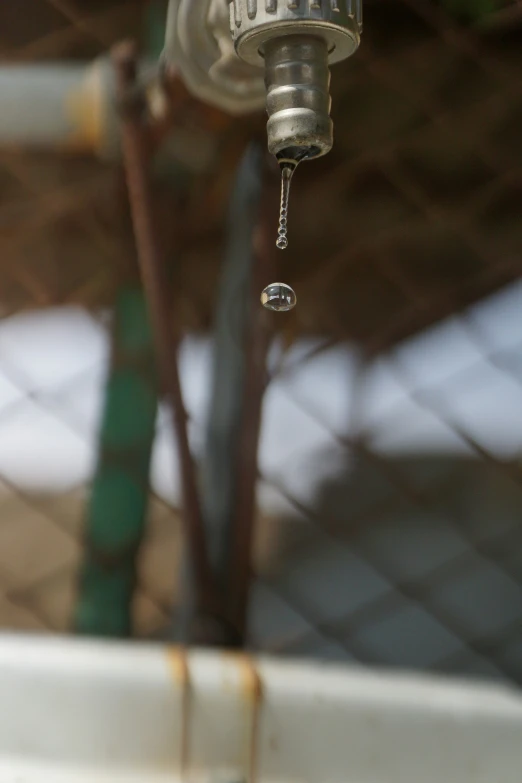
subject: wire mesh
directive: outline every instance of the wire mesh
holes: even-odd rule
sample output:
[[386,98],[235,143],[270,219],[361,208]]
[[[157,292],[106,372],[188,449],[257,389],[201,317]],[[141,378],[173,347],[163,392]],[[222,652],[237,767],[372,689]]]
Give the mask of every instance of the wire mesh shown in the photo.
[[[260,461],[260,506],[250,618],[252,648],[280,654],[305,655],[522,680],[522,485],[520,412],[522,405],[520,245],[522,93],[519,19],[495,14],[476,29],[456,22],[440,4],[423,0],[368,2],[363,46],[351,65],[333,73],[336,150],[300,174],[292,207],[297,218],[283,272],[298,290],[299,306],[283,327],[283,343],[298,346],[284,355],[268,389]],[[86,482],[96,457],[95,435],[107,358],[107,327],[99,312],[111,301],[118,279],[119,235],[113,218],[115,181],[112,167],[85,159],[8,153],[0,161],[3,322],[0,326],[0,626],[9,628],[61,631],[69,627],[81,554]],[[2,58],[9,62],[94,58],[118,39],[138,33],[142,10],[140,2],[80,2],[76,0],[20,0],[0,8]],[[176,577],[181,549],[179,518],[170,490],[158,479],[142,554],[135,610],[138,635],[164,635],[179,597]],[[218,271],[222,213],[220,184],[208,201],[208,226],[186,238],[180,273],[180,316],[188,326],[208,324]],[[20,477],[32,464],[53,463],[52,449],[61,442],[76,461],[78,480],[60,489],[29,487]],[[23,310],[79,304],[97,315],[69,311],[80,352],[63,342],[64,320],[20,314]],[[342,415],[336,417],[318,378],[333,386],[331,364],[345,369]],[[159,418],[155,466],[175,474]],[[206,375],[197,373],[189,392],[201,397]],[[304,351],[298,337],[312,334],[323,336]],[[37,449],[32,439],[35,431],[46,433]],[[65,468],[57,460],[55,487]],[[276,511],[263,497],[277,496]]]
[[[521,537],[520,429],[516,419],[520,396],[520,376],[513,371],[518,361],[518,336],[505,332],[507,344],[488,354],[481,352],[491,336],[483,332],[478,346],[475,332],[467,329],[467,313],[365,366],[354,420],[345,423],[345,432],[355,426],[355,437],[332,429],[326,383],[307,392],[299,381],[289,385],[294,403],[306,417],[328,433],[322,458],[333,453],[336,477],[326,475],[314,490],[312,500],[302,500],[303,488],[321,457],[312,464],[297,450],[293,472],[297,495],[270,475],[264,478],[282,494],[293,510],[275,535],[281,551],[262,565],[254,594],[253,626],[255,644],[277,653],[320,655],[333,658],[520,680],[520,615],[522,596],[519,550]],[[509,306],[505,292],[490,307],[490,315]]]

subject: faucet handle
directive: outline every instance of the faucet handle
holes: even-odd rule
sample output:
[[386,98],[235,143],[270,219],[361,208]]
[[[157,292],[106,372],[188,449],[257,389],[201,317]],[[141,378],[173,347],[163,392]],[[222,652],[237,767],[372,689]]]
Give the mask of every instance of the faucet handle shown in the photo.
[[228,0],[170,0],[167,14],[166,37],[163,59],[177,71],[192,94],[204,102],[235,116],[261,110],[265,100],[265,92],[262,68],[245,62],[236,53],[230,32]]

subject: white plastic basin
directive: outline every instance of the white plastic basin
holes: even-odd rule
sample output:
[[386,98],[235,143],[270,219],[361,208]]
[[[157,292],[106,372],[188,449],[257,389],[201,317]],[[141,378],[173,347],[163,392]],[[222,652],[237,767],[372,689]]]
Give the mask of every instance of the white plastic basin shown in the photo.
[[522,697],[518,692],[502,687],[396,675],[362,669],[302,664],[218,653],[186,652],[177,648],[78,641],[69,639],[0,636],[0,783],[99,782],[120,779],[150,783],[167,780],[265,783],[299,781],[314,783],[522,783]]

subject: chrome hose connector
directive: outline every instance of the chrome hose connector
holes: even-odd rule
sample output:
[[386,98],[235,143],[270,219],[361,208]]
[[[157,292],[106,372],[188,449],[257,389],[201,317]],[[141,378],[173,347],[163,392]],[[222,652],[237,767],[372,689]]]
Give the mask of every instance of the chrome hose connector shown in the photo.
[[230,0],[230,26],[237,54],[244,62],[264,67],[267,96],[268,127],[268,147],[270,152],[280,159],[286,158],[298,161],[317,157],[331,150],[333,139],[333,126],[330,118],[329,65],[345,59],[355,52],[359,45],[362,28],[362,0]]
[[269,118],[267,123],[268,147],[272,154],[294,160],[316,157],[329,151],[333,142],[333,124],[329,116],[331,101],[329,91],[330,78],[327,47],[324,39],[312,36],[291,35],[281,39],[272,39],[267,41],[264,47],[266,84],[266,107]]

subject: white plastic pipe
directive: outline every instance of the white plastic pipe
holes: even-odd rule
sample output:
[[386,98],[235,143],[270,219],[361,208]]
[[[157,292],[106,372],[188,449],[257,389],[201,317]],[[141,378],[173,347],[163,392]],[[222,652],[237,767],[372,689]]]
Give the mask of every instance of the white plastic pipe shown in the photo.
[[64,63],[0,67],[0,147],[47,149],[103,154],[107,150],[114,132],[111,73],[108,62],[100,59],[91,64]]

